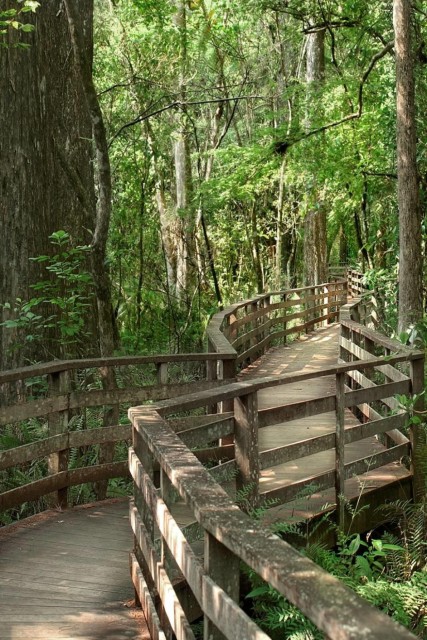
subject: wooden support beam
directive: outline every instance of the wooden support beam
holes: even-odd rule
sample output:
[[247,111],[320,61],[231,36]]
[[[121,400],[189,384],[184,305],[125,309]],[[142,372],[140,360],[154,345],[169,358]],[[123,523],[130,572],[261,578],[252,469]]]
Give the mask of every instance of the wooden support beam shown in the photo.
[[[60,371],[48,374],[49,395],[54,397],[66,394],[70,391],[70,380],[68,371]],[[68,430],[69,416],[69,408],[67,407],[63,410],[50,414],[48,420],[48,432],[50,437],[67,434]],[[54,475],[67,471],[68,467],[69,449],[65,448],[49,455],[48,460],[48,475]],[[53,493],[48,496],[48,501],[52,507],[66,508],[68,503],[68,489],[65,487]]]
[[235,442],[235,457],[238,474],[236,480],[236,489],[244,491],[246,499],[251,507],[256,507],[258,503],[260,469],[259,464],[258,437],[258,413],[257,392],[234,399],[234,414],[235,426],[234,430]]

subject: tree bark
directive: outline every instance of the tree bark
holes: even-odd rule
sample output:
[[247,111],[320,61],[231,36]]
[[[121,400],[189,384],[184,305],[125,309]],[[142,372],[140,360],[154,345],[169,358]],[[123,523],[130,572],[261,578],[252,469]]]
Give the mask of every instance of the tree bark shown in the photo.
[[416,154],[415,89],[414,82],[414,60],[411,48],[411,0],[393,0],[393,20],[395,37],[397,113],[397,156],[399,227],[399,286],[398,331],[402,332],[422,318],[423,307],[422,300],[422,269],[423,265],[422,250],[421,215]]
[[[91,122],[85,103],[84,93],[76,68],[69,61],[71,43],[67,20],[61,0],[43,1],[35,16],[28,14],[28,22],[35,24],[35,31],[22,36],[30,46],[26,51],[15,47],[0,48],[0,121],[2,125],[0,144],[0,303],[14,302],[18,297],[27,300],[34,296],[29,284],[47,279],[46,272],[38,263],[30,262],[29,258],[54,252],[47,237],[61,228],[69,233],[74,245],[91,243],[88,230],[95,228],[95,199],[92,164]],[[0,327],[0,368],[12,368],[47,357],[62,357],[58,340],[42,345],[27,342],[17,331]],[[92,2],[72,0],[78,7],[77,26],[87,52],[92,52]],[[96,309],[88,313],[88,328],[93,332],[96,326]],[[97,355],[96,340],[91,339],[87,344],[87,354]],[[14,29],[7,36],[8,44],[12,46],[17,36]],[[3,2],[2,10],[17,5],[13,2]],[[8,318],[7,311],[0,310],[0,321]],[[25,348],[13,349],[18,343],[25,343]]]

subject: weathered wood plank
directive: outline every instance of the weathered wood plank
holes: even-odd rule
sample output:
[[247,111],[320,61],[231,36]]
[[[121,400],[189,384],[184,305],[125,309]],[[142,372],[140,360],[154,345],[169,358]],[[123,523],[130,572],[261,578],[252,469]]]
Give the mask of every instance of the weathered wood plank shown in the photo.
[[[131,544],[131,532],[126,520],[127,501],[112,501],[62,512],[52,511],[0,529],[0,617],[2,624],[0,635],[6,640],[43,638],[93,640],[103,640],[107,637],[135,640],[150,640],[141,611],[123,606],[124,602],[131,599],[133,595],[132,585],[129,577],[126,548]],[[91,558],[92,544],[102,532],[113,540],[120,552],[108,550],[106,545],[100,554],[95,548],[96,565]],[[75,556],[69,543],[78,535],[84,535],[86,539],[85,547],[76,547]]]
[[[386,417],[382,417],[377,413],[378,419],[358,425],[352,426],[346,429],[344,437],[346,445],[354,442],[380,434],[400,429],[405,426],[406,416],[403,414]],[[406,444],[409,440],[401,434],[403,440],[398,444]]]
[[162,386],[156,385],[123,389],[105,390],[101,389],[87,391],[75,392],[68,394],[0,408],[0,426],[25,420],[34,417],[40,417],[61,411],[122,403],[141,403],[152,400],[159,400],[186,395],[190,393],[215,388],[227,384],[227,380],[217,381],[202,381],[170,384]]
[[198,427],[194,427],[185,431],[179,431],[178,433],[181,438],[189,448],[196,447],[227,436],[234,432],[234,419],[230,417],[224,420],[220,420],[203,425]]
[[[149,356],[124,356],[104,358],[98,358],[71,360],[55,360],[51,362],[24,367],[0,372],[0,384],[22,380],[37,376],[41,376],[62,371],[68,371],[86,369],[95,369],[103,367],[120,367],[132,365],[158,364],[172,362],[203,362],[207,360],[215,360],[219,357],[217,353],[182,353],[180,354],[161,354]],[[221,354],[224,359],[233,359],[234,355],[231,348],[230,353]]]
[[[246,382],[239,382],[225,385],[221,388],[187,395],[178,399],[173,398],[156,402],[156,406],[160,414],[164,416],[179,410],[189,410],[241,396],[251,392],[291,383],[308,381],[314,378],[319,378],[355,370],[371,369],[384,363],[383,357],[365,362],[345,363],[308,372],[287,374],[276,376],[270,376],[252,379],[250,383]],[[419,358],[418,354],[394,356],[388,360],[391,364]],[[403,383],[394,383],[398,388],[406,388]]]
[[138,545],[144,557],[157,591],[161,600],[163,608],[167,616],[171,629],[180,640],[195,640],[194,634],[178,599],[171,582],[156,551],[153,543],[136,509],[131,510],[131,527]]
[[[335,480],[335,469],[309,476],[303,479],[281,487],[264,491],[260,493],[260,498],[261,504],[265,501],[267,502],[274,501],[278,504],[283,504],[292,500],[303,494],[307,496],[307,493],[321,492],[334,486]],[[313,491],[308,491],[311,487]]]
[[345,407],[349,407],[363,403],[369,403],[386,398],[390,398],[397,394],[408,394],[410,391],[410,380],[405,381],[395,382],[373,386],[375,387],[366,388],[352,391],[348,391],[345,395]]
[[417,351],[406,346],[394,339],[386,337],[381,334],[358,323],[353,321],[343,320],[340,324],[359,334],[366,337],[379,345],[391,350],[394,353],[405,353],[409,355],[414,355],[418,353],[418,357],[421,357],[421,352]]
[[235,456],[236,467],[238,472],[236,479],[236,486],[237,490],[244,490],[247,501],[254,506],[258,503],[258,491],[260,467],[259,462],[258,435],[258,413],[257,394],[253,393],[234,399],[234,434]]
[[88,482],[93,482],[118,477],[129,477],[129,472],[126,462],[115,462],[95,466],[64,471],[5,492],[0,494],[0,509],[5,510],[21,504],[24,502],[35,500],[42,496],[64,488]]
[[[339,341],[340,346],[346,349],[347,352],[350,353],[360,359],[368,360],[376,357],[375,356],[358,345],[355,345],[352,341],[340,336]],[[387,376],[392,381],[396,382],[408,380],[408,376],[406,376],[398,370],[390,365],[385,364],[385,365],[374,368]]]
[[120,425],[77,432],[70,432],[43,439],[30,444],[7,450],[0,451],[0,470],[2,470],[46,456],[52,453],[63,449],[76,447],[89,446],[101,443],[128,440],[131,438],[131,424],[126,425]]
[[225,420],[233,416],[232,412],[230,411],[220,415],[216,413],[203,415],[187,416],[180,418],[170,418],[168,421],[169,426],[177,432],[182,433],[187,430],[200,426],[211,424]]
[[313,416],[332,411],[335,409],[335,396],[332,395],[321,398],[314,398],[310,400],[301,401],[266,409],[259,410],[259,427],[261,428],[280,423]]
[[141,603],[148,626],[152,640],[167,640],[166,636],[161,628],[161,624],[152,598],[148,587],[135,555],[136,554],[130,553],[130,563],[131,577],[140,602]]
[[295,460],[324,451],[331,449],[335,446],[335,433],[331,433],[320,436],[310,438],[291,444],[286,445],[265,451],[260,454],[260,465],[261,469],[266,469],[287,462]]
[[361,475],[369,470],[375,469],[400,459],[405,456],[409,455],[409,444],[402,444],[393,447],[382,452],[374,454],[368,458],[364,458],[345,465],[345,475],[346,479],[356,476]]

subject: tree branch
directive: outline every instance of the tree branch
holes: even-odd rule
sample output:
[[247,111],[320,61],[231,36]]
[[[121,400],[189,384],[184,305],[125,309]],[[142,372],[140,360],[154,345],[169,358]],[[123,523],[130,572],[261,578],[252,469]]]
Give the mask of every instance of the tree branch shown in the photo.
[[219,98],[196,101],[185,101],[185,102],[177,100],[155,111],[145,114],[141,114],[133,120],[126,123],[114,134],[109,143],[109,147],[117,137],[126,129],[137,124],[171,109],[184,109],[189,106],[236,101],[254,99],[263,100],[264,96],[251,95],[253,96],[238,96],[227,98]]

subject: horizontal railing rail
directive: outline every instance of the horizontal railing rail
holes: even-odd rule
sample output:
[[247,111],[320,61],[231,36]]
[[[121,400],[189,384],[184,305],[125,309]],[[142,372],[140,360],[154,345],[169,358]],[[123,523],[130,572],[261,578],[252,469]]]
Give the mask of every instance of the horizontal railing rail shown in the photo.
[[[0,433],[6,443],[12,440],[13,446],[0,450],[0,512],[19,507],[23,504],[48,496],[43,508],[51,505],[64,507],[69,504],[68,489],[84,483],[96,483],[96,498],[105,498],[105,483],[112,478],[129,478],[125,455],[116,461],[115,450],[120,443],[131,441],[131,429],[126,417],[127,408],[133,404],[162,399],[206,389],[223,384],[219,379],[210,379],[210,366],[234,378],[235,358],[232,354],[195,353],[58,361],[0,372]],[[76,468],[70,468],[72,453],[83,452],[82,460],[90,458],[90,462]],[[25,442],[28,420],[33,424],[38,420],[35,441]],[[38,461],[43,476],[33,479],[24,471]],[[114,386],[105,385],[105,378],[113,371]],[[124,418],[128,424],[118,424]],[[16,487],[16,477],[20,482]]]
[[[411,638],[410,634],[362,602],[356,595],[243,512],[235,503],[235,492],[244,489],[247,509],[273,497],[276,504],[292,501],[299,492],[314,482],[317,491],[333,487],[339,525],[344,525],[343,494],[345,480],[366,470],[366,459],[344,463],[344,445],[375,435],[384,440],[384,450],[370,457],[370,469],[408,457],[414,477],[414,494],[422,494],[420,464],[416,451],[422,438],[415,424],[411,426],[408,438],[401,433],[407,417],[393,397],[397,394],[416,395],[422,386],[424,354],[395,343],[359,323],[369,316],[371,302],[358,274],[350,273],[349,292],[362,298],[347,306],[347,283],[341,279],[314,287],[268,293],[227,308],[213,317],[208,328],[208,353],[59,361],[0,373],[0,431],[7,432],[21,444],[0,451],[0,510],[7,510],[47,495],[50,504],[67,505],[69,487],[88,482],[102,486],[109,478],[130,477],[135,484],[135,500],[130,513],[136,544],[131,559],[132,578],[155,637],[161,637],[160,627],[180,638],[194,638],[189,622],[196,610],[205,615],[205,638],[268,638],[239,607],[239,582],[242,561],[297,606],[330,638]],[[337,320],[341,310],[342,322],[340,345],[341,363],[318,371],[234,383],[236,367],[245,367],[272,347],[315,327]],[[259,453],[258,429],[325,412],[336,412],[336,431]],[[335,467],[287,487],[260,491],[259,471],[330,449],[335,450]],[[335,377],[335,393],[258,411],[257,390],[292,382],[305,382],[322,375]],[[175,514],[177,505],[186,509],[203,534],[203,559],[202,563]],[[46,461],[44,476],[16,486],[7,485],[9,471],[29,467],[37,460]],[[34,442],[24,442],[20,421],[43,420],[42,428]],[[131,424],[120,424],[118,409],[147,400],[156,404],[130,409]],[[74,452],[96,452],[95,459],[73,469],[69,463]],[[114,447],[133,438],[128,462],[115,459]],[[360,423],[344,429],[345,413],[348,409],[361,418]],[[175,582],[184,579],[190,589],[185,596],[174,589]],[[90,415],[92,428],[74,427]],[[115,371],[115,385],[104,383],[110,372]]]
[[[160,400],[217,387],[235,378],[236,366],[243,367],[279,340],[286,340],[287,336],[305,331],[317,324],[336,319],[340,307],[347,300],[345,279],[314,287],[274,292],[232,306],[213,317],[208,328],[208,353],[196,353],[61,360],[0,372],[0,434],[12,434],[9,439],[16,445],[0,450],[0,512],[18,508],[23,504],[45,498],[45,503],[37,505],[37,510],[54,504],[64,507],[70,504],[70,489],[83,483],[96,483],[94,487],[97,499],[105,498],[107,481],[114,478],[129,478],[129,473],[121,456],[118,460],[115,452],[120,445],[129,441],[131,436],[130,426],[119,424],[120,410],[123,418],[129,405]],[[24,423],[38,421],[37,434],[33,442],[26,441]],[[235,333],[237,343],[233,346],[221,331],[225,319],[230,334]],[[77,452],[85,454],[79,457],[88,461],[72,469],[70,462]],[[39,461],[39,477],[33,477],[25,471]],[[113,371],[114,384],[105,383]],[[90,429],[80,425],[90,423]]]
[[340,307],[347,302],[347,281],[339,277],[333,282],[282,291],[270,292],[228,307],[223,311],[215,315],[210,322],[207,331],[210,350],[219,354],[237,354],[236,364],[243,366],[251,363],[275,344],[283,344],[291,336],[296,337],[300,334],[312,330],[317,326],[338,320]]

